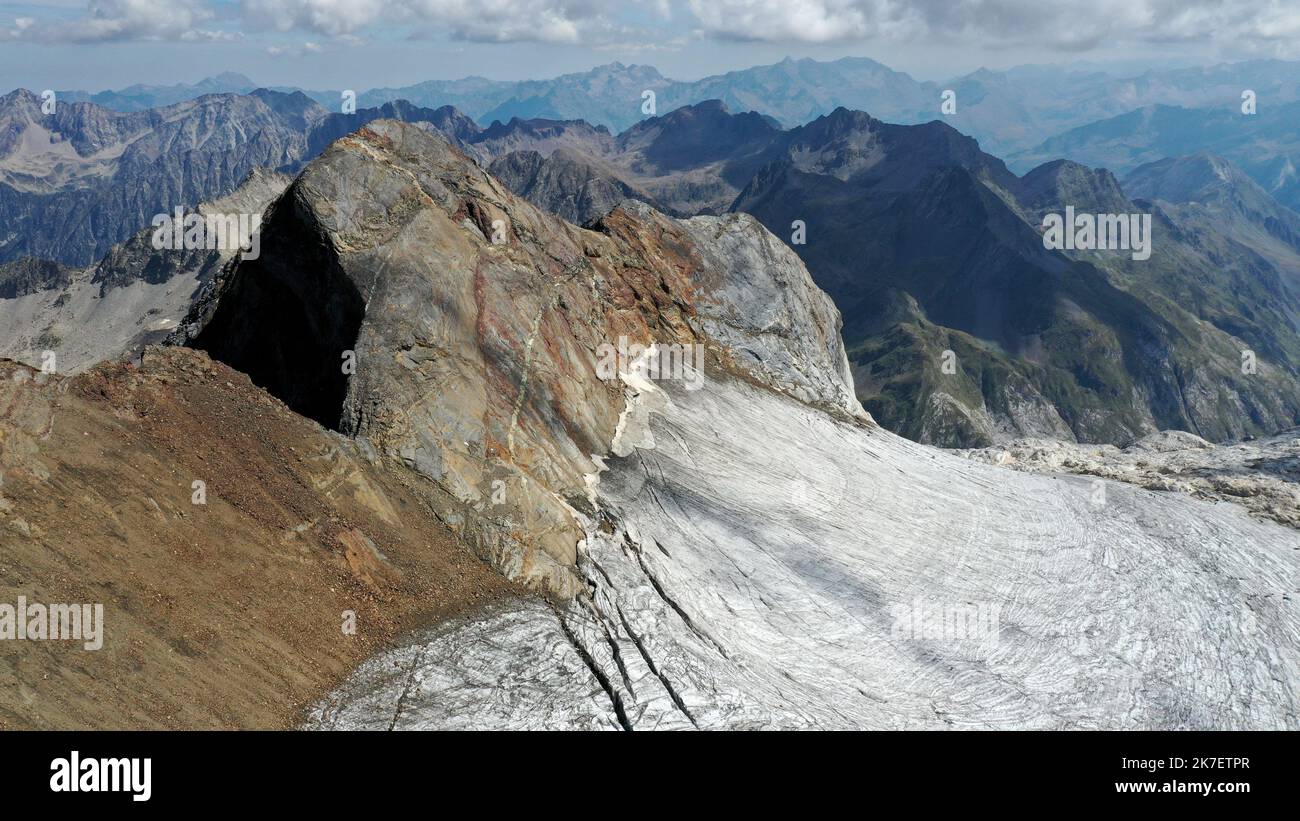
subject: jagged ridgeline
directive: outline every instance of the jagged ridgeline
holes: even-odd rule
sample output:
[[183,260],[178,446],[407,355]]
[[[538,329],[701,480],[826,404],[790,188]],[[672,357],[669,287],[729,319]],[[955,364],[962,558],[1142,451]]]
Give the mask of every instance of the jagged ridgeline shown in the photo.
[[[1207,156],[1143,168],[1122,185],[1108,172],[1065,161],[1048,162],[1019,177],[972,139],[942,122],[896,126],[844,108],[787,131],[756,113],[734,114],[714,100],[649,118],[614,136],[579,122],[511,123],[476,136],[475,148],[514,190],[546,209],[578,222],[595,218],[616,195],[631,196],[678,215],[726,210],[753,214],[794,249],[841,310],[858,397],[884,426],[919,441],[946,446],[982,446],[1023,436],[1123,444],[1158,430],[1181,428],[1217,442],[1278,432],[1300,422],[1300,339],[1295,326],[1300,288],[1300,239],[1296,216],[1228,162]],[[1043,227],[1077,215],[1104,229],[1121,224],[1143,248],[1092,249],[1053,243]],[[1211,178],[1217,185],[1172,181]]]
[[[1271,589],[1294,568],[1295,532],[1230,510],[1110,484],[1098,506],[1095,485],[975,464],[898,438],[875,426],[854,399],[836,311],[789,245],[743,213],[675,220],[632,200],[583,229],[547,214],[514,195],[444,139],[402,122],[380,121],[342,139],[306,168],[269,210],[260,257],[230,269],[189,318],[194,344],[241,371],[291,406],[346,435],[375,460],[398,462],[419,474],[441,519],[504,573],[553,598],[518,597],[446,623],[362,667],[312,714],[314,726],[446,727],[463,725],[517,727],[1283,726],[1295,700],[1284,680],[1268,673],[1269,647],[1290,655],[1294,619],[1277,603],[1260,615],[1224,591],[1241,576]],[[702,379],[604,365],[610,343],[702,347]],[[1143,670],[1195,657],[1196,679],[1148,681],[1113,647],[1146,647]],[[944,644],[925,626],[960,602],[969,631]],[[1226,703],[1211,694],[1248,681],[1249,699]],[[1219,569],[1204,573],[1203,550],[1215,554]]]
[[[876,425],[856,400],[838,312],[788,241],[745,213],[675,219],[633,199],[581,228],[516,196],[448,140],[417,125],[382,119],[334,142],[266,207],[258,256],[218,266],[180,329],[196,350],[148,349],[141,364],[104,363],[75,378],[6,367],[4,450],[6,530],[28,578],[53,581],[103,549],[104,520],[121,540],[182,534],[168,549],[132,558],[177,608],[131,621],[160,697],[127,704],[116,690],[65,712],[92,716],[101,700],[148,727],[173,682],[238,679],[253,664],[259,686],[215,690],[189,720],[228,724],[226,704],[283,702],[353,668],[361,649],[332,619],[354,599],[377,653],[308,713],[318,727],[937,728],[1294,728],[1297,616],[1287,603],[1300,555],[1296,530],[1250,517],[1243,508],[1092,479],[1009,471],[905,440]],[[191,611],[210,613],[208,602],[258,623],[231,639],[187,628]],[[86,688],[57,688],[26,668],[22,680],[47,705],[114,677],[64,672]],[[390,646],[400,615],[435,607],[434,625]],[[1085,264],[1118,280],[1127,273],[1046,251],[1038,255],[1063,275]],[[494,584],[456,553],[466,546],[519,585]],[[916,169],[922,178],[983,198],[980,181]],[[987,207],[1010,238],[1032,230],[1018,213]],[[116,504],[86,476],[127,484],[133,504]],[[139,662],[124,651],[85,668],[109,673]],[[103,515],[66,516],[72,496]],[[207,478],[205,506],[192,504],[192,480]],[[830,156],[793,150],[815,166]],[[852,155],[861,170],[878,149]],[[268,617],[285,601],[293,618]]]
[[[195,345],[240,370],[299,412],[406,462],[478,512],[460,520],[508,572],[571,592],[575,545],[582,537],[572,510],[584,508],[593,454],[604,454],[619,428],[625,400],[617,379],[597,379],[598,348],[616,340],[715,347],[709,367],[767,376],[776,389],[847,416],[866,418],[853,397],[833,305],[814,285],[795,254],[745,215],[676,221],[634,202],[614,210],[588,231],[546,214],[510,192],[439,135],[393,121],[380,121],[334,143],[268,209],[259,259],[239,263],[200,300],[185,324]],[[771,331],[742,350],[725,344],[751,326]],[[494,482],[503,482],[509,503],[498,509],[486,504]]]
[[[137,233],[156,214],[223,194],[260,164],[293,172],[335,140],[379,116],[400,119],[442,134],[511,191],[577,225],[597,220],[625,199],[639,200],[670,216],[750,212],[793,249],[841,310],[857,396],[882,425],[918,441],[952,447],[984,446],[1024,436],[1121,445],[1159,430],[1178,428],[1217,442],[1276,433],[1300,422],[1300,334],[1300,219],[1228,160],[1204,154],[1150,163],[1120,182],[1108,172],[1054,159],[1019,176],[948,124],[894,125],[844,107],[789,130],[765,114],[730,110],[716,99],[641,118],[619,133],[579,120],[512,118],[483,128],[450,106],[424,109],[399,100],[349,115],[332,114],[305,96],[261,90],[247,95],[213,94],[153,111],[120,113],[73,101],[44,117],[34,96],[15,91],[5,112],[11,137],[0,148],[0,209],[16,225],[0,255],[17,263],[0,274],[3,350],[30,360],[45,349],[63,350],[70,368],[129,351],[170,331],[196,289],[216,273],[214,256],[154,254]],[[1146,259],[1115,251],[1043,247],[1043,221],[1074,214],[1137,218],[1149,231]],[[54,269],[34,257],[84,264],[108,248],[92,275]],[[342,391],[337,374],[320,369],[320,392]],[[158,296],[126,298],[135,282],[161,287]],[[114,334],[92,333],[84,320],[93,312]],[[142,323],[121,346],[117,326]],[[239,123],[260,124],[251,142]],[[87,277],[110,302],[99,306]]]
[[4,215],[6,231],[0,238],[0,263],[28,256],[80,267],[98,260],[115,244],[127,240],[158,214],[216,199],[233,191],[257,169],[295,172],[335,139],[378,117],[395,117],[422,122],[453,135],[478,131],[477,126],[448,106],[434,111],[398,102],[345,115],[330,111],[300,92],[284,93],[260,88],[247,94],[212,94],[144,111],[119,112],[88,102],[60,101],[47,116],[40,97],[21,89],[0,97],[0,214]]

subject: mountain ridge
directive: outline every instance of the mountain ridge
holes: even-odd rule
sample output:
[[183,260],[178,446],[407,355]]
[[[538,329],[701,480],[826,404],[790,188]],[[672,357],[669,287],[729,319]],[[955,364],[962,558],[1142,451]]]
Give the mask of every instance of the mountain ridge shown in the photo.
[[[676,219],[627,201],[584,228],[547,214],[505,188],[451,140],[417,124],[379,119],[329,145],[269,205],[260,255],[226,266],[183,326],[184,340],[208,351],[148,349],[140,364],[112,362],[70,379],[2,362],[0,535],[23,583],[62,592],[83,563],[116,556],[107,578],[66,594],[71,600],[104,598],[108,623],[126,625],[131,640],[66,663],[25,659],[0,709],[6,724],[48,726],[31,705],[101,723],[278,724],[293,706],[353,671],[308,710],[304,725],[317,728],[846,729],[1275,729],[1296,727],[1297,612],[1286,603],[1300,562],[1296,530],[1249,517],[1245,509],[1095,478],[1032,475],[959,457],[892,435],[858,404],[836,307],[786,241],[744,213]],[[784,173],[934,215],[977,207],[1006,243],[1033,230],[980,174],[980,164],[937,167],[907,188],[882,191],[784,165]],[[1101,290],[1110,272],[1031,244],[1015,249]],[[964,619],[961,635],[936,634],[917,611]],[[848,179],[906,181],[907,176],[860,162]],[[226,638],[204,628],[212,612],[251,627]],[[933,239],[904,219],[902,248],[926,248]],[[518,585],[493,581],[469,551]],[[362,640],[338,627],[354,613]],[[979,232],[941,238],[960,248]]]

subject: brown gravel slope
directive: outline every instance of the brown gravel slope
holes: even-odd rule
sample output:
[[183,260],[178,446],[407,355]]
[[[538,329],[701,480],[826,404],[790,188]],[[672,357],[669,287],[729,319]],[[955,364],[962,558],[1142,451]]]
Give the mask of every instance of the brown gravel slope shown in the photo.
[[[455,541],[420,498],[431,490],[401,469],[369,462],[351,443],[290,412],[235,371],[193,350],[150,348],[140,366],[108,362],[74,378],[48,377],[0,359],[0,601],[103,603],[105,644],[95,652],[74,641],[0,641],[0,728],[273,728],[294,726],[304,707],[398,633],[517,591]],[[192,503],[194,480],[206,482],[206,505]],[[344,634],[344,610],[356,612],[356,635]]]

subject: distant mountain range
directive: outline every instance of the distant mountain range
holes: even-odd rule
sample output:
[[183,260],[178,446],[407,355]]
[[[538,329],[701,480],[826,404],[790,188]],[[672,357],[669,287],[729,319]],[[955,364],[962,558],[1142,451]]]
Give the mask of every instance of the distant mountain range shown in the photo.
[[453,135],[477,133],[478,127],[453,109],[429,110],[399,102],[346,115],[330,112],[301,93],[260,89],[248,94],[212,94],[157,109],[126,113],[85,102],[59,104],[52,115],[43,114],[39,97],[21,89],[0,98],[0,263],[29,256],[74,265],[87,265],[149,223],[154,215],[225,196],[259,167],[293,173],[334,140],[377,118],[396,118],[422,122]]
[[[983,149],[1006,159],[1018,174],[1053,159],[1067,159],[1122,174],[1145,162],[1207,150],[1231,160],[1286,206],[1300,209],[1300,135],[1300,62],[1257,60],[1194,68],[1152,70],[1129,77],[1089,68],[1032,64],[998,72],[983,69],[941,82],[920,81],[865,57],[825,62],[790,59],[691,81],[670,80],[651,66],[614,63],[545,80],[498,81],[477,77],[357,91],[357,106],[370,109],[399,101],[434,110],[449,105],[481,127],[518,120],[580,120],[618,133],[651,116],[708,100],[719,100],[732,111],[762,113],[786,128],[804,124],[839,107],[868,112],[887,123],[916,124],[938,119],[979,140]],[[191,85],[137,85],[114,92],[59,91],[67,102],[90,102],[119,112],[135,112],[177,104],[209,94],[248,94],[258,88],[248,77],[229,71]],[[328,112],[340,112],[340,90],[301,90]],[[1255,93],[1258,115],[1242,115],[1240,98],[1247,88]],[[940,104],[946,89],[955,92],[955,111],[944,113]],[[649,115],[643,111],[644,91],[655,93],[655,110]],[[289,94],[300,89],[272,88]]]
[[93,93],[79,90],[66,90],[57,92],[58,99],[65,102],[88,102],[120,112],[135,112],[172,105],[210,94],[247,94],[261,87],[245,76],[235,72],[224,72],[192,84],[154,85],[137,84],[118,90],[107,90]]
[[1280,202],[1295,210],[1300,208],[1300,101],[1260,106],[1254,115],[1244,115],[1239,108],[1195,109],[1164,105],[1148,106],[1070,130],[1049,139],[1034,148],[1012,155],[1012,166],[1025,169],[1051,158],[1066,157],[1090,165],[1108,168],[1123,174],[1142,164],[1205,150],[1229,159]]
[[[215,94],[153,110],[122,114],[91,103],[65,103],[47,118],[35,96],[17,91],[0,101],[0,262],[32,256],[81,267],[135,234],[157,213],[223,196],[260,167],[293,174],[337,139],[376,119],[398,119],[441,134],[512,190],[573,223],[588,223],[625,199],[637,199],[674,216],[747,211],[792,246],[844,315],[844,338],[862,403],[885,425],[917,440],[951,446],[980,446],[1023,435],[1121,443],[1156,430],[1177,427],[1217,441],[1274,432],[1300,422],[1300,233],[1295,216],[1241,169],[1219,155],[1189,152],[1137,168],[1121,183],[1111,172],[1056,158],[1019,175],[948,123],[894,124],[845,107],[788,130],[767,113],[731,111],[721,100],[705,101],[641,119],[619,133],[581,120],[514,118],[485,128],[451,105],[431,108],[396,100],[349,115],[330,112],[304,94],[262,90],[245,95]],[[1091,251],[1048,251],[1041,238],[1043,216],[1071,207],[1082,213],[1150,214],[1154,239],[1149,261]],[[29,264],[8,269],[2,277],[14,293],[68,280],[66,271]],[[116,255],[149,267],[147,248]],[[1241,366],[1247,352],[1259,362],[1249,374]]]
[[[651,66],[613,63],[545,80],[498,81],[477,77],[357,91],[357,105],[370,108],[401,99],[429,109],[449,104],[484,126],[513,119],[579,119],[620,132],[647,116],[642,110],[644,90],[656,92],[656,114],[715,98],[734,111],[754,111],[774,117],[785,127],[801,125],[840,107],[869,112],[882,120],[907,124],[939,119],[978,139],[986,150],[1004,156],[1029,149],[1064,131],[1155,104],[1238,112],[1242,91],[1255,91],[1261,115],[1279,105],[1300,100],[1300,62],[1258,60],[1195,68],[1153,70],[1134,76],[1118,76],[1090,68],[1032,65],[1001,71],[980,70],[941,82],[921,81],[863,56],[826,62],[790,59],[691,81],[670,80]],[[91,102],[120,111],[137,111],[176,103],[213,93],[247,93],[259,87],[245,76],[228,72],[192,85],[140,86],[92,94],[82,91],[59,92],[66,100]],[[329,111],[339,111],[340,90],[302,90]],[[949,88],[956,93],[956,113],[944,114],[940,108],[942,93]]]

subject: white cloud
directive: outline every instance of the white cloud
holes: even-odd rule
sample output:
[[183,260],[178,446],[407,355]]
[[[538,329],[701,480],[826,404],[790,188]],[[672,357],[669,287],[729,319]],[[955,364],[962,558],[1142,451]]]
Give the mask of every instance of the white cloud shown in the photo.
[[214,13],[204,0],[90,0],[85,17],[66,21],[38,22],[28,18],[19,18],[10,39],[26,39],[47,42],[87,43],[134,40],[180,40],[184,41],[229,39],[237,36],[231,33],[201,28],[214,18]]
[[1083,50],[1105,43],[1214,40],[1244,45],[1260,40],[1278,41],[1300,37],[1300,4],[1278,0],[1094,0],[1085,4],[1047,3],[1037,0],[759,0],[687,0],[703,35],[721,39],[808,43],[847,42],[876,39],[926,39],[969,40],[985,45],[1030,43]]
[[391,4],[388,0],[243,0],[241,5],[245,21],[254,28],[282,31],[305,30],[328,36],[334,36],[353,33],[378,21]]
[[[1242,51],[1282,53],[1300,48],[1300,4],[1292,0],[1094,0],[1082,5],[1026,0],[91,0],[85,17],[72,20],[26,18],[10,27],[0,26],[0,40],[91,42],[119,40],[206,40],[236,37],[238,32],[297,32],[329,40],[369,33],[382,37],[387,28],[477,42],[534,42],[614,48],[627,43],[676,43],[690,30],[703,39],[796,43],[895,42],[930,41],[993,47],[1029,44],[1081,52],[1098,46],[1156,42],[1208,42]],[[66,8],[70,0],[32,0],[28,5]],[[219,19],[227,25],[212,29]]]
[[533,41],[566,44],[584,42],[608,26],[603,10],[607,5],[597,0],[243,0],[242,7],[249,26],[280,31],[301,30],[328,36],[351,34],[374,26],[401,25],[436,28],[457,39],[485,42]]
[[817,43],[863,39],[881,33],[877,17],[881,3],[863,2],[859,0],[690,0],[689,5],[704,34],[728,39],[774,41],[792,41]]
[[357,38],[349,36],[343,36],[324,43],[309,41],[296,45],[277,44],[266,47],[265,53],[273,57],[302,57],[308,55],[333,53],[345,46],[355,45],[362,41]]
[[597,0],[247,0],[221,5],[223,15],[218,15],[213,0],[91,0],[83,18],[35,23],[24,17],[11,28],[0,27],[0,40],[26,39],[77,43],[131,40],[187,40],[232,38],[236,33],[206,29],[202,26],[235,12],[228,21],[244,31],[306,32],[330,38],[344,38],[371,29],[395,26],[433,29],[457,39],[482,42],[530,41],[563,44],[606,41],[617,28],[606,15],[607,3]]

